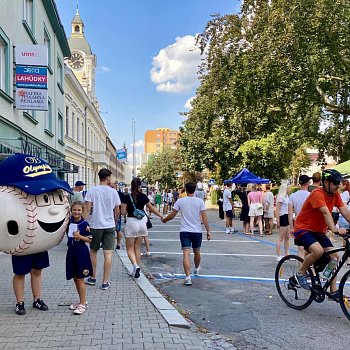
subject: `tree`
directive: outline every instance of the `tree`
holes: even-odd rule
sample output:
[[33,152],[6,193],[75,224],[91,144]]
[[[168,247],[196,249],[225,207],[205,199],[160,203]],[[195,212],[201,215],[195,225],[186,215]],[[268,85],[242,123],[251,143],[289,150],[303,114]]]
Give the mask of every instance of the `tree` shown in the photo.
[[172,187],[176,187],[176,174],[180,169],[180,165],[181,163],[178,150],[166,146],[159,152],[150,156],[147,163],[141,168],[140,172],[140,176],[146,180],[151,184],[155,184],[157,182],[164,188]]
[[[289,168],[295,150],[307,144],[325,151],[339,160],[346,160],[350,155],[349,117],[350,47],[350,1],[344,0],[245,0],[240,15],[214,16],[197,41],[205,55],[199,71],[201,84],[182,128],[181,150],[187,170],[201,170],[206,167],[215,172],[220,164],[221,177],[225,178],[248,163],[250,170],[264,177],[277,178],[285,176],[285,169]],[[275,171],[272,175],[269,168]]]

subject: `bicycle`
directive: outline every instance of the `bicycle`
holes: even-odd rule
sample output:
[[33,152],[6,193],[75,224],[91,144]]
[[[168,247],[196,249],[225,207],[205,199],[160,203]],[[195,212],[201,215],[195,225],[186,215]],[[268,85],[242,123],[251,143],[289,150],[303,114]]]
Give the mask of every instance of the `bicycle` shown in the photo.
[[[345,239],[345,247],[331,249],[323,254],[321,258],[314,263],[307,271],[308,279],[310,283],[310,290],[301,288],[296,279],[295,275],[298,271],[303,259],[296,255],[288,255],[282,258],[277,265],[275,273],[275,283],[279,295],[286,305],[294,309],[301,310],[306,308],[314,301],[321,303],[324,301],[326,296],[340,304],[342,311],[350,322],[350,270],[346,272],[339,282],[339,299],[335,298],[332,294],[327,291],[331,283],[347,260],[350,255],[350,229],[346,234],[341,236]],[[337,266],[332,272],[329,278],[325,279],[319,275],[326,267],[330,259],[330,254],[341,251],[345,252],[338,262]]]

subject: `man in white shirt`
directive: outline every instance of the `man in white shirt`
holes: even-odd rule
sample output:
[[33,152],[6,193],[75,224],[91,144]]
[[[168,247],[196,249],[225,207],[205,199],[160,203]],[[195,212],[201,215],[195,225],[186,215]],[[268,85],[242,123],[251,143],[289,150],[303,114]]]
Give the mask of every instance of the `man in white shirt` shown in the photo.
[[227,234],[234,233],[233,224],[233,211],[232,190],[232,183],[230,180],[226,180],[224,183],[225,186],[226,184],[226,188],[223,193],[223,211],[225,212],[226,222],[226,232]]
[[88,220],[92,236],[92,241],[90,244],[90,254],[93,270],[93,276],[89,277],[86,281],[87,284],[92,285],[96,284],[97,251],[102,247],[104,252],[104,264],[102,289],[105,290],[111,287],[109,279],[112,263],[112,258],[114,250],[115,238],[115,229],[119,214],[119,208],[121,202],[117,191],[109,186],[111,182],[111,171],[103,167],[98,173],[100,184],[88,190],[85,198],[86,210],[87,213],[91,213]]
[[175,217],[179,211],[181,214],[181,218],[180,239],[183,252],[183,265],[186,277],[184,283],[187,286],[192,285],[190,274],[190,251],[192,246],[194,256],[194,264],[195,266],[194,275],[199,275],[200,263],[201,260],[200,249],[202,241],[202,226],[201,222],[203,222],[207,232],[207,240],[211,240],[210,229],[206,213],[206,208],[203,200],[195,197],[194,194],[196,188],[196,184],[192,183],[187,183],[185,186],[187,196],[179,199],[175,203],[172,211],[169,215],[162,219],[163,224]]
[[[290,227],[291,234],[293,234],[294,228],[294,221],[300,212],[304,203],[306,199],[310,193],[308,189],[311,178],[306,175],[301,175],[299,178],[300,189],[292,194],[289,198],[288,209],[288,219]],[[302,257],[304,256],[304,249],[302,246],[298,246],[298,255]],[[295,214],[295,218],[293,218],[293,213]]]

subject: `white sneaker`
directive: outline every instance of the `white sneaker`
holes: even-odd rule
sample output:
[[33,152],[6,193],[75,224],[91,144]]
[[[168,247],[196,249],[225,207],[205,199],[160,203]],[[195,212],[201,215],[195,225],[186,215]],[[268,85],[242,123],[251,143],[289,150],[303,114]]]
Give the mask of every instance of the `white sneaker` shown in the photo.
[[85,306],[81,304],[79,304],[73,312],[73,314],[78,315],[79,315],[83,314],[86,310],[86,306]]
[[187,287],[188,286],[192,285],[192,282],[190,277],[188,276],[187,276],[184,281],[184,283]]
[[277,256],[276,259],[277,263],[278,262],[285,256]]
[[199,273],[200,267],[194,269],[194,274],[195,276],[199,276]]
[[231,227],[230,229],[230,233],[233,234],[235,233],[235,229]]
[[228,228],[226,228],[226,234],[229,234],[230,233],[230,229]]

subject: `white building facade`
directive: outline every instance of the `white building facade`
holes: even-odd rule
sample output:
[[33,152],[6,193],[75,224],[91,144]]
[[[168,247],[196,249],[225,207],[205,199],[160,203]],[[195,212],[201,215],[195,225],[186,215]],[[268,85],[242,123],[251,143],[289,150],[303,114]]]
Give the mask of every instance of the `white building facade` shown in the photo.
[[[20,152],[38,156],[46,159],[60,178],[64,178],[65,173],[71,171],[72,167],[65,159],[64,152],[65,143],[64,132],[64,59],[70,56],[70,50],[63,27],[60,21],[56,6],[53,0],[0,0],[0,144],[0,160],[15,152]],[[17,45],[43,45],[47,47],[48,57],[48,111],[20,110],[16,108],[15,97],[16,91],[14,78],[15,60],[14,53]]]
[[117,166],[116,161],[116,150],[112,142],[109,137],[108,132],[100,115],[98,101],[95,95],[95,73],[97,62],[96,56],[92,52],[89,44],[85,37],[84,30],[84,25],[78,10],[72,21],[71,34],[68,40],[72,54],[70,58],[66,60],[65,75],[65,80],[67,88],[65,94],[65,126],[66,160],[76,165],[75,172],[67,174],[67,181],[73,186],[76,180],[81,180],[86,183],[88,188],[99,183],[98,172],[101,168],[109,168],[115,175]]

